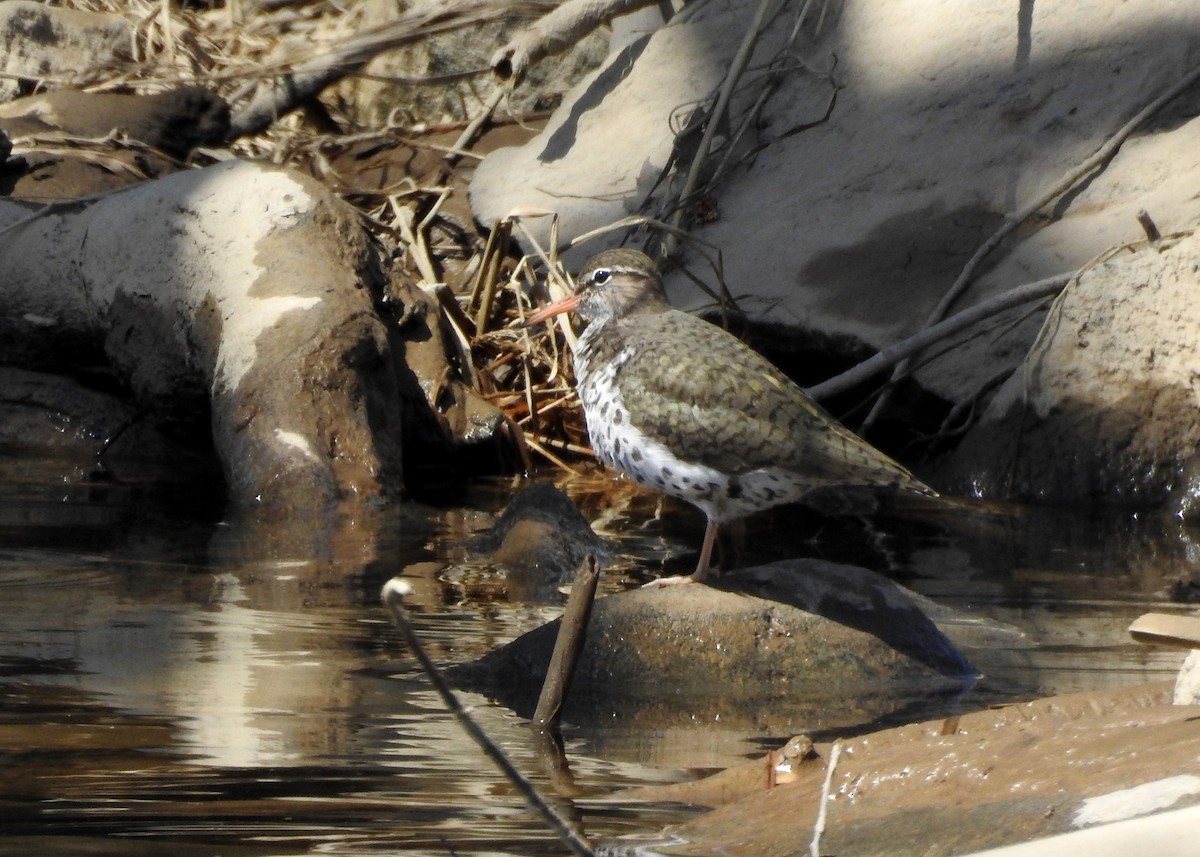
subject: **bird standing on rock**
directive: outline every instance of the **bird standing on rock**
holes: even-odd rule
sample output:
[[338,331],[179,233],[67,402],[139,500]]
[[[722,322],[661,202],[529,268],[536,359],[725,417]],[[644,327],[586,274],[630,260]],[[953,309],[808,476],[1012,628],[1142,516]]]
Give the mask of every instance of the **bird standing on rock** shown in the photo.
[[901,466],[839,424],[776,367],[731,334],[695,316],[671,308],[652,259],[637,250],[618,249],[601,252],[583,266],[572,294],[529,316],[528,325],[574,310],[588,323],[573,352],[576,381],[592,446],[600,460],[639,484],[693,504],[707,515],[707,527],[697,567],[692,575],[655,581],[659,585],[703,580],[708,573],[718,526],[767,508],[794,501],[817,487],[837,485],[898,489],[931,496],[935,493]]

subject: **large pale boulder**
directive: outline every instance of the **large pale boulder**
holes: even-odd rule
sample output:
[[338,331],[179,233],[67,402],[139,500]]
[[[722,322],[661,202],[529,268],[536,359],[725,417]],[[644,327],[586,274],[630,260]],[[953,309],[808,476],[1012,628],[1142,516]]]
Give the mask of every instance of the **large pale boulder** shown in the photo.
[[[729,121],[716,139],[732,139],[760,96],[761,115],[747,126],[727,163],[735,167],[706,193],[706,222],[693,226],[696,236],[722,251],[725,280],[751,319],[775,326],[773,346],[783,352],[836,343],[848,354],[885,345],[917,330],[976,248],[1010,216],[1033,201],[1199,62],[1200,6],[1157,0],[1136,4],[1108,0],[1082,5],[1021,7],[920,0],[828,2],[821,29],[807,23],[790,52],[781,52],[803,1],[777,4],[732,102]],[[689,6],[665,26],[626,46],[572,92],[541,135],[520,148],[497,151],[482,162],[472,184],[472,202],[478,218],[489,223],[515,209],[554,209],[565,238],[638,211],[656,212],[666,187],[676,187],[696,136],[677,137],[696,105],[710,103],[752,18],[758,0]],[[1102,249],[1140,236],[1135,211],[1144,206],[1165,233],[1200,220],[1194,181],[1200,158],[1186,104],[1172,103],[1152,118],[1109,164],[1027,223],[989,258],[982,278],[957,305],[966,306],[1012,286],[1078,268]],[[1037,315],[1013,326],[1018,310],[991,336],[977,337],[918,371],[917,379],[939,396],[959,401],[975,396],[984,381],[1021,361],[1040,324]],[[710,302],[680,274],[667,281],[675,304],[694,309]],[[773,57],[785,68],[773,81],[762,68]],[[710,171],[727,155],[723,148],[709,161]],[[704,266],[692,264],[694,272],[713,280]]]
[[22,93],[22,87],[47,77],[60,80],[73,74],[97,70],[111,63],[115,58],[127,54],[133,37],[133,25],[120,15],[60,7],[30,0],[6,0],[0,3],[0,68],[5,75],[0,81],[0,100],[10,99]]
[[980,422],[943,465],[938,482],[958,492],[990,497],[1017,496],[1046,501],[1156,505],[1170,498],[1180,511],[1193,511],[1200,488],[1200,307],[1195,297],[1200,291],[1200,237],[1193,233],[1181,238],[1127,248],[1085,272],[1064,291],[1051,310],[1038,339],[1017,372],[1001,387]]
[[201,170],[187,171],[121,191],[37,210],[10,203],[0,206],[0,362],[63,372],[106,362],[146,410],[194,421],[207,413],[232,502],[272,512],[317,508],[341,500],[361,501],[401,491],[401,406],[399,384],[388,331],[373,306],[383,275],[355,212],[312,178],[268,166],[232,161]]

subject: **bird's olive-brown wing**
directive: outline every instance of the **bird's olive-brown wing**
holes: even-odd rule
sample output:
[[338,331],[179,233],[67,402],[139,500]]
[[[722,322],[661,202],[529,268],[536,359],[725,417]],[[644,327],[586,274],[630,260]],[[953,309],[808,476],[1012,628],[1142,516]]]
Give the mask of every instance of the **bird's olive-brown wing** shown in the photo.
[[629,346],[631,355],[617,376],[632,422],[645,433],[660,440],[675,454],[734,475],[773,466],[812,478],[816,484],[827,482],[924,488],[905,469],[837,423],[768,360],[725,331],[691,315],[674,310],[667,313],[623,319],[618,323],[623,345]]

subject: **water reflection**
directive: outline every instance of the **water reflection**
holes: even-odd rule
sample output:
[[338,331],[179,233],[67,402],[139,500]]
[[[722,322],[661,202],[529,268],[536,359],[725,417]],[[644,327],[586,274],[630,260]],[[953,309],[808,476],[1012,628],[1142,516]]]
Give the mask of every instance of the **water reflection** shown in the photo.
[[[448,661],[472,658],[544,619],[553,605],[530,605],[509,611],[496,604],[459,604],[460,591],[438,580],[435,542],[476,529],[468,515],[411,508],[293,522],[208,521],[160,509],[148,518],[121,508],[82,511],[68,502],[56,518],[52,499],[30,511],[26,494],[0,513],[0,745],[0,765],[24,775],[0,781],[0,854],[213,852],[262,854],[396,852],[411,854],[562,853],[558,844],[459,730],[401,648],[377,601],[380,584],[395,574],[415,568],[424,598],[415,621],[436,658]],[[546,770],[530,732],[517,717],[480,697],[467,697],[479,720],[535,781],[567,783],[559,771]],[[642,766],[583,759],[589,782],[575,793],[640,782]],[[629,829],[632,820],[614,820],[609,830]]]
[[[146,503],[140,496],[64,489],[58,481],[44,492],[0,488],[0,758],[10,775],[0,781],[0,854],[318,853],[557,854],[562,850],[447,714],[403,649],[377,601],[382,582],[402,573],[414,584],[413,618],[434,659],[449,663],[472,659],[559,613],[558,599],[514,601],[506,588],[445,567],[487,520],[473,505],[495,511],[505,491],[487,491],[455,510],[409,508],[290,522],[215,520],[183,504]],[[839,525],[790,508],[752,521],[749,545],[769,558],[806,551],[874,566],[969,618],[1013,626],[1024,638],[989,638],[969,655],[986,674],[963,708],[1038,694],[1160,679],[1172,676],[1180,655],[1130,643],[1124,627],[1145,609],[1173,609],[1165,602],[1175,582],[1195,574],[1196,547],[1188,531],[1124,516],[1101,519],[964,506],[912,521],[901,516]],[[594,837],[651,830],[686,815],[685,809],[610,805],[599,799],[617,787],[675,780],[738,760],[785,736],[740,733],[713,723],[669,729],[564,726],[566,764],[556,763],[518,717],[478,696],[464,695],[475,716],[521,769],[565,806]],[[647,524],[644,507],[609,521],[624,553],[687,565],[680,549],[699,543],[687,512]]]

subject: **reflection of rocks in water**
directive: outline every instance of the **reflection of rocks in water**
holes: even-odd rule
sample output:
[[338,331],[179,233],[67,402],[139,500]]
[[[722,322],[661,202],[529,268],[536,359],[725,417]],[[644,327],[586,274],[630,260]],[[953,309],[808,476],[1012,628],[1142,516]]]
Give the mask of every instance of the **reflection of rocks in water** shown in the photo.
[[[867,570],[818,561],[786,561],[724,576],[717,586],[690,586],[625,592],[598,600],[563,713],[567,721],[583,724],[619,716],[626,727],[633,721],[660,727],[686,722],[721,722],[775,731],[798,726],[838,727],[866,723],[942,693],[955,693],[970,685],[975,671],[897,585]],[[556,621],[528,633],[502,649],[452,671],[453,680],[495,694],[520,713],[533,708],[559,627]]]
[[1200,575],[1195,575],[1186,579],[1179,579],[1173,582],[1168,595],[1171,602],[1183,604],[1195,604],[1200,603]]
[[602,539],[595,534],[572,501],[550,483],[537,483],[524,488],[515,495],[493,528],[473,539],[469,547],[474,558],[469,566],[450,573],[448,577],[471,591],[473,595],[486,595],[488,591],[504,592],[510,601],[540,601],[557,600],[559,588],[570,583],[576,570],[588,554],[595,555],[603,563],[608,556],[608,549]]

